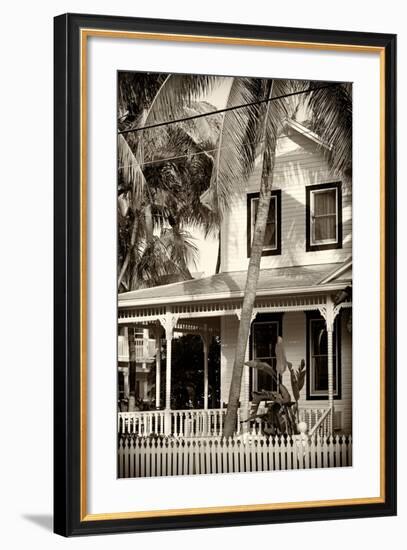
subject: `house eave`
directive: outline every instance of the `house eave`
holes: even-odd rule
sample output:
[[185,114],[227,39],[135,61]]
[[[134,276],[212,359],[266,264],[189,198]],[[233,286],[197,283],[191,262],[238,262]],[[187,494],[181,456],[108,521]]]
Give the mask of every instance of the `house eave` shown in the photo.
[[[119,294],[118,304],[118,308],[121,309],[159,305],[167,305],[185,303],[189,303],[221,301],[243,298],[244,291],[234,291],[230,292],[224,292],[193,295],[188,294],[170,297],[162,297],[143,299],[125,300],[121,300]],[[349,281],[346,280],[324,285],[315,285],[303,287],[282,288],[258,290],[256,294],[256,298],[262,298],[270,296],[281,296],[285,295],[290,296],[294,295],[315,294],[327,293],[342,290],[349,286]]]
[[318,284],[323,285],[324,285],[330,282],[344,273],[348,270],[352,268],[352,257],[351,257],[346,260],[345,260],[343,264],[324,277],[324,278],[320,280]]

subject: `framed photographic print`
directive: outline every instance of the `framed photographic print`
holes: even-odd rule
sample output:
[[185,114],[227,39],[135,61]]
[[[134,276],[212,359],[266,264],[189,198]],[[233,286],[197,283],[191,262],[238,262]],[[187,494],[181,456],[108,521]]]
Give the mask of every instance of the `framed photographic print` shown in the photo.
[[65,536],[160,529],[172,529],[392,515],[396,514],[396,108],[395,103],[396,39],[395,35],[68,14],[55,17],[55,319],[54,498],[55,532]]

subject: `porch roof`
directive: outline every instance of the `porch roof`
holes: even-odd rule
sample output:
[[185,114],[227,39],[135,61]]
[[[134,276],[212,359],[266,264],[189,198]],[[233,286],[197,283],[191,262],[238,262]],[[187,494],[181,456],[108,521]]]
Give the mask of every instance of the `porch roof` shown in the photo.
[[[127,292],[119,295],[119,307],[124,308],[134,306],[139,306],[157,304],[171,304],[184,302],[214,300],[238,298],[243,296],[248,271],[236,271],[217,274],[212,276]],[[351,278],[343,278],[335,281],[335,274],[345,264],[341,262],[315,265],[265,269],[261,269],[256,296],[261,296],[330,291],[343,288],[351,284]]]

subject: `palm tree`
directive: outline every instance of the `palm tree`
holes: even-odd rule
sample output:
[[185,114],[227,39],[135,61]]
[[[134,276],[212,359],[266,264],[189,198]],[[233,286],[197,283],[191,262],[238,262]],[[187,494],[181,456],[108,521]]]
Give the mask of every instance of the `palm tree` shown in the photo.
[[[266,101],[245,114],[247,118],[245,126],[250,129],[250,133],[254,139],[250,141],[247,139],[235,145],[245,150],[249,168],[253,167],[255,155],[259,152],[261,167],[261,180],[259,200],[254,230],[244,295],[236,344],[235,355],[226,416],[224,425],[223,436],[230,437],[235,432],[246,349],[250,331],[252,314],[255,301],[267,220],[270,205],[277,136],[287,114],[287,102],[283,99],[272,101]],[[270,80],[259,82],[257,99],[271,99],[285,95],[292,87],[293,83],[289,81],[277,81]],[[225,178],[220,178],[221,165],[226,163],[220,154],[218,161],[218,170],[213,183],[218,195],[220,189],[224,190],[225,184]],[[236,118],[240,114],[235,112],[233,117],[225,117],[224,126],[227,135],[237,135],[234,131]]]
[[[211,136],[216,128],[216,119],[208,123],[202,119],[200,124],[201,132],[197,135],[198,125],[174,125],[160,133],[145,131],[138,133],[126,131],[136,126],[146,126],[166,116],[176,117],[184,108],[194,113],[204,110],[214,110],[211,106],[194,102],[195,97],[199,97],[215,83],[215,77],[203,77],[196,81],[192,76],[124,73],[119,76],[118,112],[118,127],[121,132],[118,136],[118,167],[119,179],[118,212],[119,239],[118,248],[118,289],[128,290],[173,281],[175,275],[185,280],[191,277],[188,267],[195,259],[197,250],[190,236],[183,228],[184,223],[203,224],[208,233],[216,220],[199,201],[199,197],[204,190],[203,185],[209,178],[204,176],[212,171],[212,159],[204,154],[188,158],[189,153],[209,149]],[[136,366],[134,331],[129,330],[129,366],[131,372],[135,372]],[[179,156],[181,151],[187,158],[187,162],[183,164],[159,160]],[[200,137],[205,124],[205,138]]]

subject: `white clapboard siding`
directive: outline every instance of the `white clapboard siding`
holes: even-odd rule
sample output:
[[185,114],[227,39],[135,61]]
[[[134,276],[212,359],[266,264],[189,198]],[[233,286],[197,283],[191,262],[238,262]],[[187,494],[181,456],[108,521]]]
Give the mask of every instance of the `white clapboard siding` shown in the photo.
[[[341,335],[341,384],[342,392],[340,400],[336,399],[334,405],[336,411],[341,413],[340,417],[341,424],[336,427],[345,433],[352,433],[352,341],[347,326],[349,312],[345,309],[342,314]],[[298,367],[302,359],[306,360],[306,316],[304,312],[288,312],[283,315],[282,335],[284,340],[287,359],[293,363],[294,367]],[[221,401],[226,403],[228,398],[233,366],[238,326],[237,317],[233,316],[221,317]],[[300,408],[323,409],[327,407],[327,400],[306,400],[306,388],[305,384],[301,394]],[[292,394],[290,376],[288,370],[283,374],[283,382]]]
[[[334,399],[335,418],[334,427],[339,430],[345,433],[352,433],[352,340],[347,325],[349,312],[344,308],[341,317],[341,399]],[[305,313],[297,313],[285,315],[283,319],[283,334],[288,360],[292,362],[296,368],[303,357],[306,361],[306,328]],[[323,408],[327,406],[327,400],[317,400],[307,401],[306,396],[306,388],[305,384],[301,392],[300,408]],[[291,315],[296,317],[303,316],[304,322],[303,327],[299,324],[292,322]],[[288,372],[284,374],[283,383],[291,390],[289,374]]]
[[[350,184],[342,185],[342,205],[343,245],[342,249],[306,252],[305,214],[306,194],[306,186],[322,183],[340,181],[341,177],[331,172],[326,159],[320,147],[306,137],[297,135],[294,147],[287,147],[293,141],[289,137],[284,140],[285,144],[277,157],[274,173],[273,188],[280,189],[282,193],[281,200],[282,220],[281,233],[282,239],[281,254],[276,256],[263,256],[262,261],[262,268],[286,267],[290,266],[340,262],[349,257],[352,252],[352,197]],[[222,238],[221,249],[221,272],[244,270],[248,266],[247,249],[247,198],[241,194],[233,200],[233,206],[225,216],[221,233]],[[260,187],[261,168],[259,164],[246,184],[247,193],[258,192]]]
[[226,473],[249,472],[257,472],[277,470],[290,470],[320,467],[326,468],[335,467],[347,467],[352,465],[352,436],[337,435],[311,438],[296,436],[267,437],[263,436],[223,439],[219,437],[186,439],[182,438],[139,438],[124,436],[119,439],[118,458],[118,476],[121,478]]
[[233,367],[238,327],[238,320],[236,316],[225,316],[220,318],[221,324],[221,403],[228,403],[229,391]]

